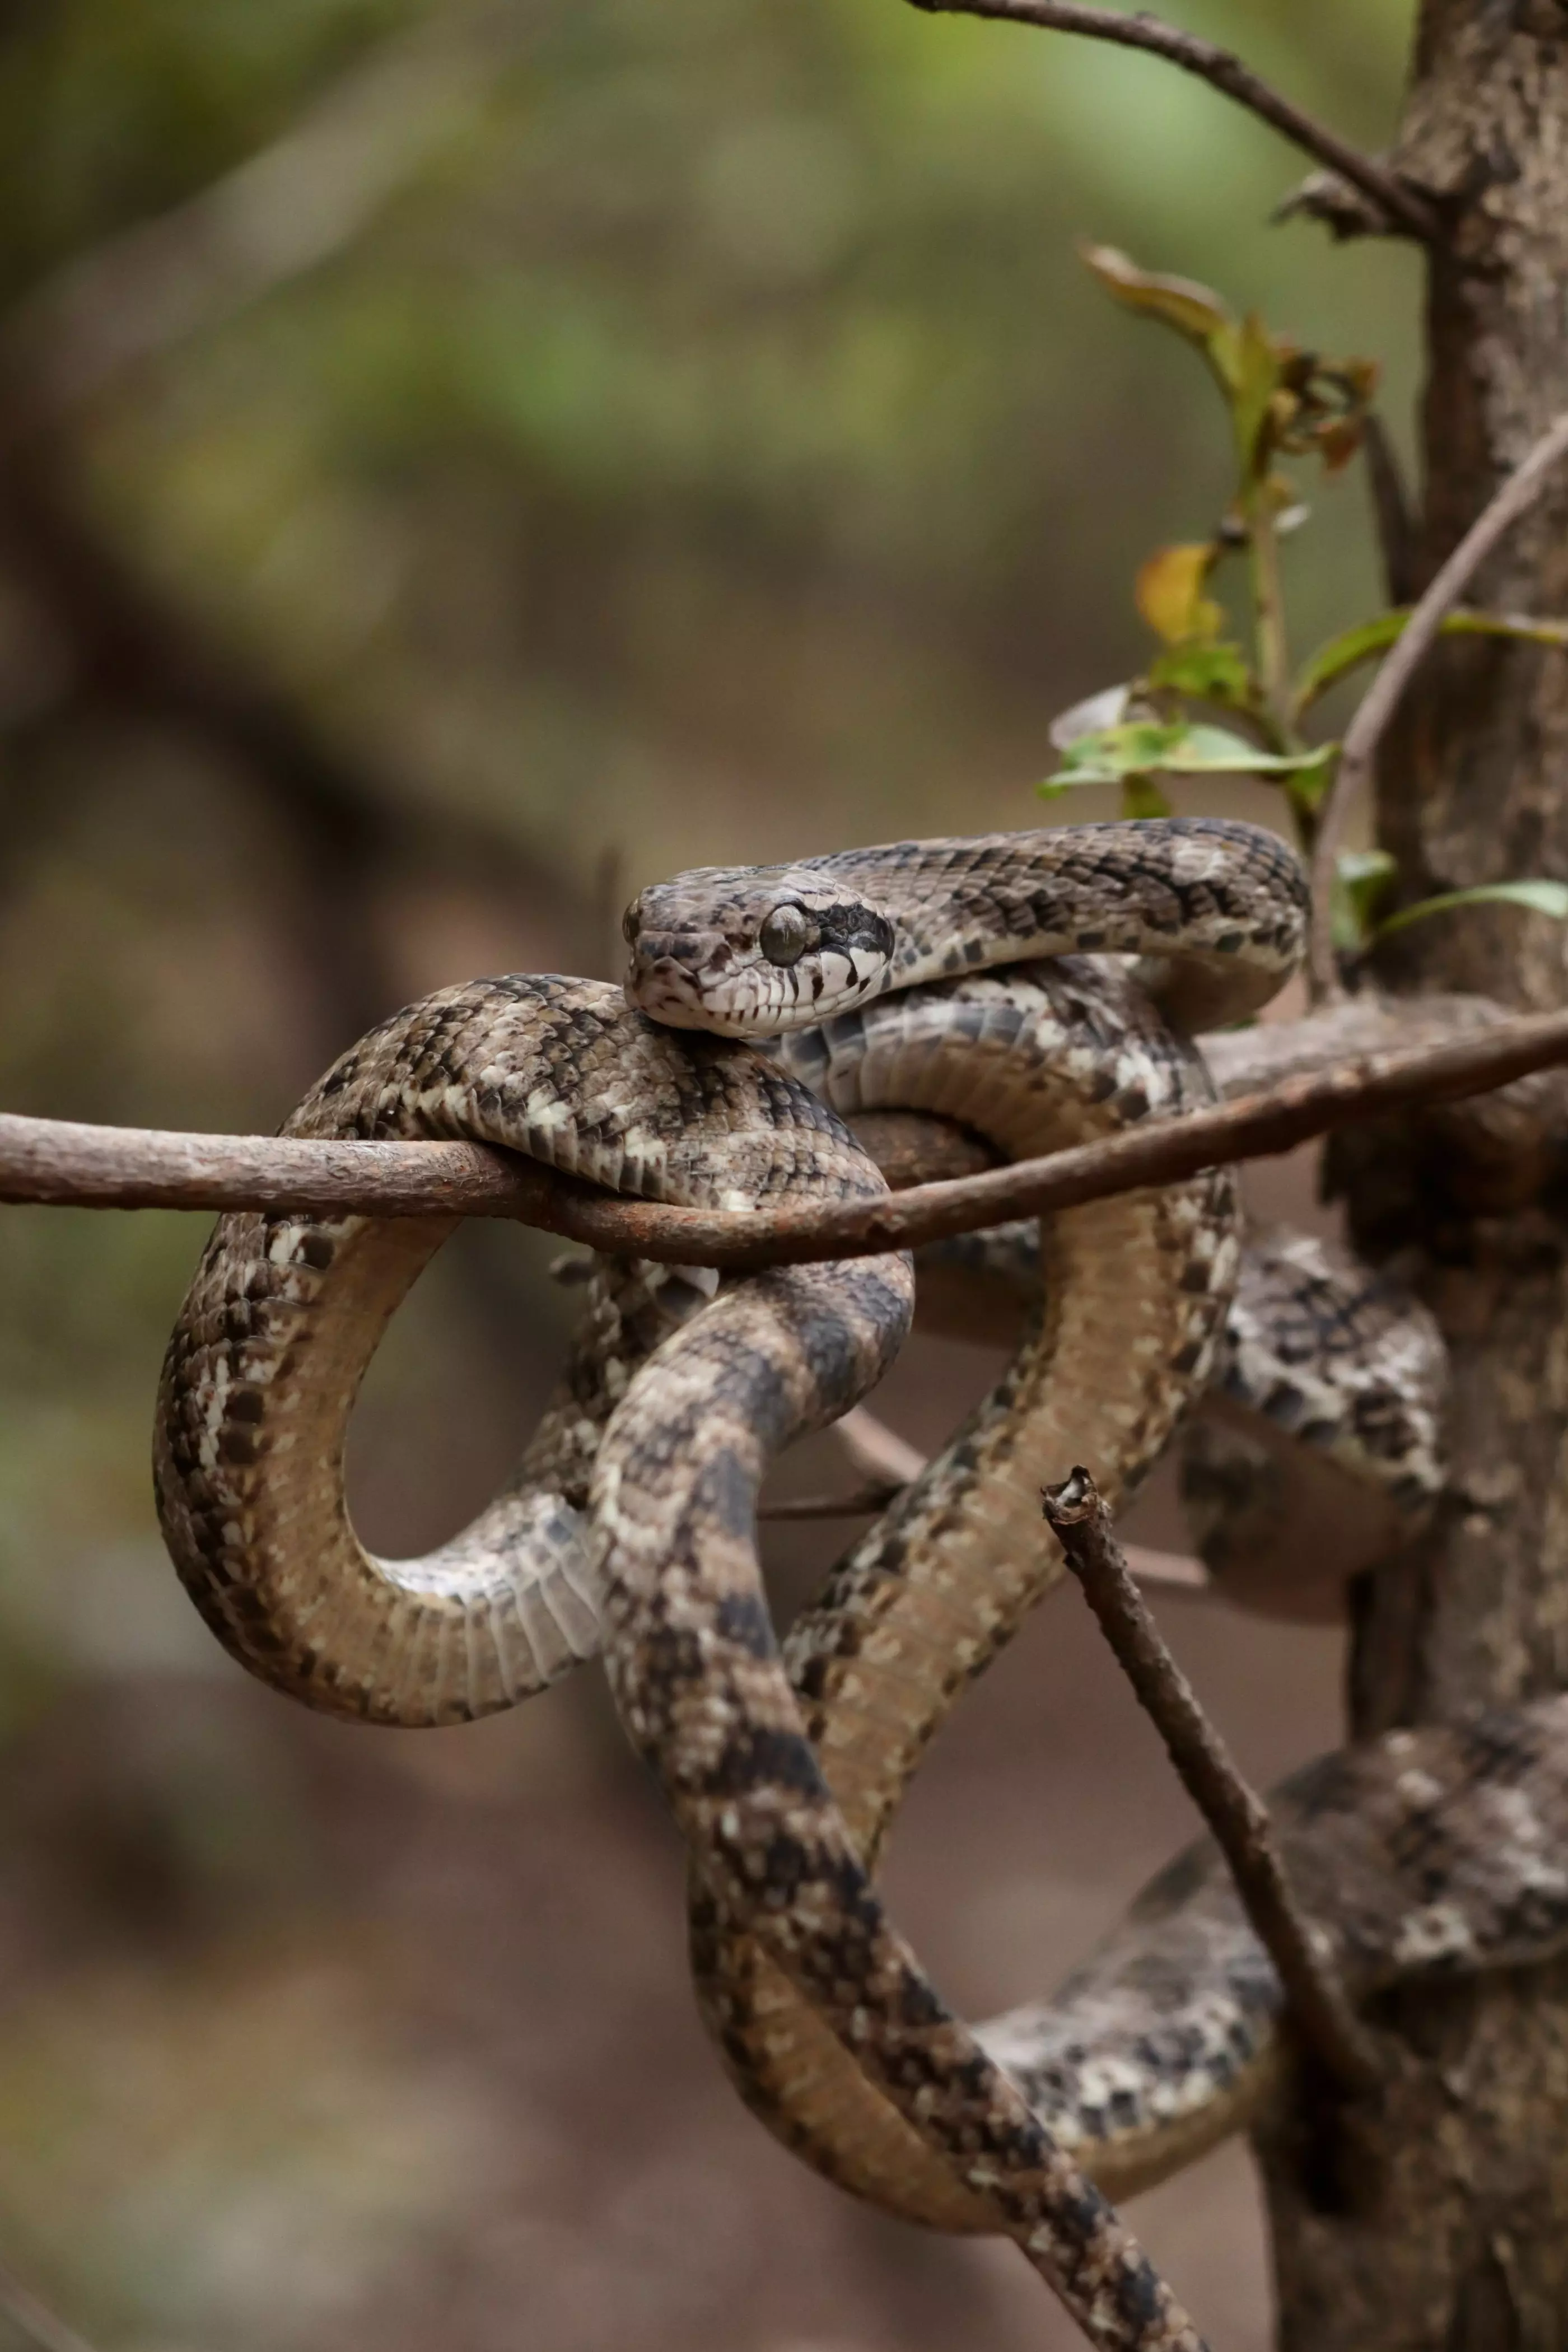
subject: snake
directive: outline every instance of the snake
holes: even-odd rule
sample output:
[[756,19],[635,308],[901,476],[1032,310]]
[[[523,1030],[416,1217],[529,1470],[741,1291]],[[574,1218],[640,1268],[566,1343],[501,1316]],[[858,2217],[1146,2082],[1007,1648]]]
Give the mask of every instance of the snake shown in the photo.
[[[315,1707],[374,1723],[453,1722],[517,1702],[599,1646],[631,1740],[652,1766],[695,1856],[694,1933],[707,2011],[758,2108],[833,2178],[938,2226],[1000,2230],[1019,2242],[1094,2339],[1159,2351],[1200,2341],[1104,2198],[1122,2144],[1148,2168],[1246,2108],[1281,2042],[1267,1967],[1201,1867],[1173,1903],[1207,1958],[1177,2002],[1116,1939],[1070,1990],[1067,2045],[1014,2019],[974,2034],[953,2014],[884,1913],[872,1876],[880,1833],[935,1724],[1056,1572],[1025,1492],[1060,1465],[1018,1433],[1100,1412],[1108,1490],[1128,1492],[1218,1356],[1238,1256],[1229,1180],[1214,1174],[1054,1221],[1041,1303],[1003,1388],[845,1566],[781,1655],[761,1590],[753,1532],[757,1482],[784,1444],[844,1412],[882,1372],[908,1328],[910,1269],[894,1256],[805,1266],[728,1282],[609,1262],[597,1271],[586,1336],[515,1478],[467,1531],[422,1560],[376,1561],[357,1541],[342,1497],[343,1454],[353,1392],[389,1317],[450,1223],[243,1213],[220,1220],[175,1327],[161,1386],[154,1465],[161,1520],[177,1569],[213,1632],[252,1672]],[[926,1106],[994,1123],[995,1139],[1096,1132],[1204,1098],[1205,1070],[1188,1033],[1266,1003],[1299,959],[1306,908],[1299,863],[1271,835],[1212,820],[1163,820],[850,851],[779,869],[713,869],[644,892],[628,915],[628,992],[556,976],[512,975],[437,992],[385,1022],[329,1071],[287,1123],[294,1135],[467,1135],[643,1198],[725,1208],[875,1193],[882,1182],[819,1087],[878,1059]],[[1470,1790],[1475,1759],[1419,1732],[1361,1753],[1352,1812],[1374,1786],[1400,1821]],[[1465,1907],[1466,1966],[1520,1955],[1519,1906]],[[1075,2058],[1072,2022],[1107,2003],[1133,2029],[1116,2056]],[[1453,1934],[1412,1944],[1407,1905],[1362,1941],[1406,1970]],[[1304,1835],[1330,1851],[1348,1809],[1309,1790]],[[1150,1280],[1115,1291],[1118,1257],[1136,1229]],[[1559,1932],[1539,1870],[1530,1950]],[[998,1549],[1017,1553],[1017,1574],[972,1600]],[[1139,2001],[1169,2030],[1142,2042]]]
[[[1240,1255],[1229,1185],[1128,1197],[965,1239],[956,1255],[986,1260],[1031,1309],[1023,1342],[1003,1381],[936,1462],[841,1564],[784,1647],[805,1720],[863,1857],[871,1866],[923,1748],[957,1696],[1063,1571],[1039,1526],[1038,1481],[1078,1447],[1112,1507],[1128,1497],[1198,1395],[1236,1410],[1247,1480],[1214,1509],[1209,1548],[1225,1573],[1281,1531],[1283,1474],[1258,1475],[1310,1455],[1305,1491],[1339,1488],[1383,1540],[1420,1519],[1436,1486],[1441,1349],[1426,1313],[1310,1236],[1263,1235]],[[1040,1152],[1207,1098],[1207,1071],[1182,1029],[1255,1010],[1293,968],[1304,919],[1298,866],[1285,845],[1244,827],[1190,823],[891,845],[770,869],[701,869],[643,894],[626,918],[634,999],[663,1019],[771,1038],[781,1062],[846,1114],[898,1106],[956,1118],[1011,1157]],[[978,2032],[1111,2195],[1161,2179],[1257,2111],[1279,2074],[1279,2017],[1272,1971],[1219,1880],[1205,1897],[1220,1907],[1182,2010],[1152,2037],[1150,2001],[1133,1997],[1142,1948],[1114,1946],[1055,2001]],[[995,2209],[954,2182],[714,1895],[697,1868],[691,1888],[691,1946],[700,2006],[743,2099],[788,2146],[837,2184],[904,2218],[951,2230],[995,2230]],[[1062,878],[1084,891],[1072,920],[1073,959],[1058,956]],[[1054,895],[1042,911],[1029,856],[1044,843]],[[1164,1906],[1139,1911],[1136,1937],[1168,1936]],[[1119,2084],[1113,2101],[1097,2095],[1102,2060]],[[1160,882],[1139,868],[1159,844]],[[1109,874],[1113,841],[1130,863]]]
[[[1347,1585],[1420,1528],[1440,1495],[1445,1477],[1441,1424],[1447,1387],[1447,1353],[1434,1318],[1401,1283],[1322,1235],[1278,1224],[1247,1223],[1237,1283],[1208,1381],[1177,1432],[1180,1496],[1194,1548],[1221,1596],[1250,1612],[1301,1624],[1342,1619]],[[1014,1220],[918,1249],[920,1327],[938,1336],[1014,1345],[1044,1279],[1039,1221]]]

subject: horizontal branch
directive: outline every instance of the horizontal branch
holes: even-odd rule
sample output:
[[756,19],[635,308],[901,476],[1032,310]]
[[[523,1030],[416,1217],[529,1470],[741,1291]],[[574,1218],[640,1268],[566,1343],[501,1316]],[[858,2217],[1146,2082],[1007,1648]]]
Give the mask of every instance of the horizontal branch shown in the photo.
[[1043,1511],[1125,1675],[1164,1743],[1173,1763],[1223,1853],[1249,1921],[1274,1963],[1297,2031],[1342,2091],[1354,2095],[1373,2088],[1383,2073],[1374,2050],[1291,1888],[1267,1807],[1243,1777],[1165,1643],[1142,1600],[1110,1528],[1104,1505],[1087,1470],[1076,1467],[1067,1481],[1043,1491]]
[[[575,1232],[553,1214],[559,1202],[569,1218],[570,1181],[518,1155],[460,1141],[385,1142],[203,1134],[114,1127],[0,1114],[0,1201],[98,1208],[270,1209],[302,1214],[365,1214],[397,1217],[473,1215],[512,1218],[559,1232]],[[626,1206],[585,1186],[577,1188],[584,1213]]]
[[1017,1217],[1053,1212],[1140,1187],[1179,1181],[1215,1165],[1276,1155],[1343,1125],[1493,1090],[1533,1071],[1568,1061],[1568,1012],[1510,1020],[1415,1049],[1371,1054],[1173,1120],[1160,1120],[1079,1148],[874,1199],[728,1212],[666,1206],[615,1196],[497,1149],[454,1141],[381,1142],[189,1135],[0,1115],[0,1201],[101,1208],[269,1209],[290,1213],[511,1217],[604,1252],[739,1271],[905,1248]]
[[1203,79],[1260,119],[1363,194],[1389,227],[1427,243],[1436,240],[1439,225],[1434,210],[1392,170],[1345,142],[1267,83],[1235,54],[1142,11],[1128,13],[1077,0],[911,0],[926,13],[964,14],[1072,33],[1150,53]]

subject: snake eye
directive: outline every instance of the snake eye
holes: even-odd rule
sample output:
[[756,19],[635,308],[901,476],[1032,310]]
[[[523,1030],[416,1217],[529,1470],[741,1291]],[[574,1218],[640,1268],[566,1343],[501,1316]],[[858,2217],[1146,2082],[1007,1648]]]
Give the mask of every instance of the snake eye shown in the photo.
[[772,910],[761,926],[759,942],[765,957],[776,966],[788,966],[796,962],[807,945],[810,927],[805,909],[791,902],[784,902]]
[[621,925],[622,936],[627,945],[635,944],[639,927],[636,900],[627,905],[622,919]]

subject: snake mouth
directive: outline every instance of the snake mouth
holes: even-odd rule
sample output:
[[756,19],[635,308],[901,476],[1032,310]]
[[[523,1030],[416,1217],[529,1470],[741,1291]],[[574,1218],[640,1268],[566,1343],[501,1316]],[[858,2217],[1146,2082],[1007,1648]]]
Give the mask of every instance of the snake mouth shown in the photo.
[[682,1028],[706,1028],[712,1025],[701,994],[688,975],[674,966],[629,972],[624,984],[627,1005],[665,1026]]
[[669,1027],[712,1028],[722,1000],[724,979],[731,961],[730,943],[718,931],[641,932],[632,942],[632,956],[624,984],[628,1005]]
[[662,1025],[752,1044],[816,1018],[811,997],[798,1003],[786,975],[736,957],[727,943],[721,943],[708,962],[694,968],[691,961],[679,954],[643,954],[639,942],[624,986],[628,1005]]

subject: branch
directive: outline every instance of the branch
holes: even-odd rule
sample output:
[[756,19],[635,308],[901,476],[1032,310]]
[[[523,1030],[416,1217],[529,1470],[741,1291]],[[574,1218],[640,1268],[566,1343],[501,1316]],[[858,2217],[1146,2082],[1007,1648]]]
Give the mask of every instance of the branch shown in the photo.
[[1369,199],[1391,229],[1431,244],[1439,238],[1439,223],[1434,209],[1390,169],[1349,144],[1268,85],[1235,54],[1144,13],[1124,14],[1079,0],[910,0],[926,13],[958,13],[1071,32],[1152,54],[1203,79],[1266,121],[1297,147],[1333,171]]
[[1322,1952],[1322,1939],[1296,1904],[1266,1806],[1244,1780],[1142,1601],[1110,1529],[1108,1515],[1088,1472],[1079,1466],[1063,1484],[1043,1490],[1043,1510],[1123,1671],[1165,1745],[1175,1769],[1222,1850],[1249,1921],[1275,1965],[1297,2032],[1343,2092],[1361,2095],[1375,2086],[1384,2074],[1373,2044]]
[[1331,918],[1338,855],[1350,809],[1370,775],[1379,744],[1414,673],[1437,637],[1443,620],[1458,602],[1478,569],[1513,523],[1530,509],[1552,471],[1568,452],[1567,412],[1549,428],[1478,518],[1426,588],[1353,717],[1345,735],[1332,787],[1322,808],[1311,866],[1312,921],[1310,951],[1310,974],[1315,996],[1331,999],[1342,992],[1333,950]]
[[1389,235],[1390,224],[1385,211],[1361,189],[1349,184],[1336,171],[1320,170],[1308,174],[1269,214],[1270,225],[1278,225],[1293,218],[1308,218],[1323,226],[1336,241]]
[[1568,1011],[1513,1019],[1426,1048],[1384,1054],[1288,1079],[1268,1090],[1051,1155],[868,1200],[726,1212],[659,1205],[609,1194],[506,1151],[458,1141],[376,1142],[190,1135],[0,1115],[0,1201],[110,1208],[266,1209],[303,1214],[512,1217],[605,1252],[738,1271],[880,1253],[1192,1175],[1213,1166],[1278,1154],[1345,1124],[1491,1090],[1531,1071],[1568,1061]]

